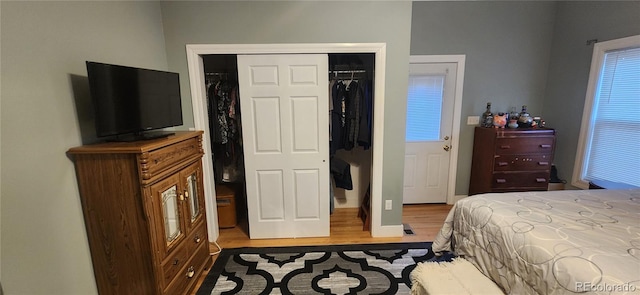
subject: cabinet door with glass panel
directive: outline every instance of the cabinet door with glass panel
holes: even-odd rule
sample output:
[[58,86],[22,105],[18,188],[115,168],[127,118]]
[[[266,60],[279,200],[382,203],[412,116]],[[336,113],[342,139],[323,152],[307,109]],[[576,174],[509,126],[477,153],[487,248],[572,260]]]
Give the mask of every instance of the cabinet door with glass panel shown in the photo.
[[183,182],[180,174],[176,173],[150,186],[150,195],[152,199],[153,209],[152,219],[157,225],[153,227],[156,231],[158,249],[163,257],[168,254],[176,247],[177,247],[187,234],[184,220],[183,200]]
[[204,200],[202,169],[201,162],[195,162],[181,171],[182,182],[184,185],[182,188],[182,194],[184,197],[185,222],[188,231],[190,231],[203,220],[203,213],[205,209]]

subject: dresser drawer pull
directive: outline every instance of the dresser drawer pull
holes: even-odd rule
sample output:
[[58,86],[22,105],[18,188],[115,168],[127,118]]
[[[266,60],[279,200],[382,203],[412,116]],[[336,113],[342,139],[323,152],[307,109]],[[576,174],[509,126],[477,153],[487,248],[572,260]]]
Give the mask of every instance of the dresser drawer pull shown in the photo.
[[499,183],[506,183],[506,179],[496,179],[496,182]]
[[503,149],[510,149],[510,145],[501,145],[500,148]]
[[549,144],[542,144],[541,143],[540,148],[551,148],[551,145]]
[[507,166],[508,164],[508,162],[498,162],[498,166]]
[[179,261],[179,259],[176,259],[173,261],[173,265],[178,265]]
[[196,243],[199,243],[201,241],[201,237],[200,239],[199,235],[196,235],[194,239],[195,244]]
[[193,277],[195,273],[194,268],[192,265],[190,268],[189,266],[189,268],[186,275],[187,278],[191,278]]
[[550,163],[546,162],[542,162],[542,161],[538,163],[540,166],[546,166]]
[[536,182],[539,183],[546,183],[546,179],[542,178],[536,178]]

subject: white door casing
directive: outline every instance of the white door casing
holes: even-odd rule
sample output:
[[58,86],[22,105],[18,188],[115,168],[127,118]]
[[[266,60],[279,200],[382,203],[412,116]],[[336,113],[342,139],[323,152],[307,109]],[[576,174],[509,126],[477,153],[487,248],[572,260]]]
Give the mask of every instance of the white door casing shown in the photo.
[[[211,54],[295,54],[318,53],[375,53],[376,74],[374,84],[374,114],[372,143],[373,147],[371,186],[371,236],[376,237],[399,237],[403,235],[403,225],[382,225],[382,181],[383,161],[385,86],[386,64],[386,43],[287,43],[285,44],[187,44],[186,49],[191,99],[194,121],[194,129],[205,131],[202,144],[206,154],[203,160],[205,197],[205,202],[207,213],[207,224],[210,242],[216,241],[219,235],[216,206],[212,158],[207,155],[211,155],[205,85],[203,56]],[[454,61],[459,61],[458,67],[464,70],[464,56],[454,56]],[[454,136],[453,150],[456,150],[456,140]],[[426,59],[431,60],[432,55]],[[461,88],[457,93],[462,93]]]
[[[409,83],[416,83],[423,84],[428,81],[431,85],[431,90],[442,90],[442,104],[429,109],[441,109],[440,114],[439,133],[437,126],[428,140],[409,135],[406,143],[403,200],[404,204],[423,203],[454,203],[461,196],[455,196],[455,182],[457,167],[461,105],[465,58],[463,55],[441,56],[412,56],[410,63],[410,78]],[[407,117],[408,123],[411,119],[409,113]]]
[[[421,64],[409,64],[409,95],[422,100],[414,105],[415,109],[406,112],[416,112],[419,116],[408,116],[407,123],[415,126],[421,123],[433,124],[427,128],[418,128],[422,130],[428,129],[432,132],[408,132],[405,153],[404,189],[403,200],[404,204],[427,203],[446,203],[450,156],[450,143],[453,120],[453,114],[456,68],[455,64],[449,63],[423,63]],[[426,92],[431,92],[430,96],[438,99],[430,105],[425,104]],[[434,118],[426,121],[424,117]],[[423,108],[417,108],[422,103]]]
[[242,117],[247,202],[249,218],[249,233],[251,238],[285,238],[329,236],[329,178],[328,97],[328,54],[301,54],[275,55],[238,55],[239,94]]

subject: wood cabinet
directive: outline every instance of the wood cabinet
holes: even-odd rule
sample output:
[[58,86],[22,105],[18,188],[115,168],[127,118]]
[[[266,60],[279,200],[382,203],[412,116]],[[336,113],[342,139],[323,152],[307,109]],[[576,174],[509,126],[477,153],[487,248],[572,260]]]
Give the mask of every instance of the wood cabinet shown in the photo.
[[187,294],[194,286],[202,271],[211,266],[212,260],[209,253],[204,198],[202,164],[202,131],[192,132],[179,132],[166,138],[126,143],[105,143],[71,148],[68,153],[74,161],[97,287],[100,294]]
[[503,192],[541,190],[547,190],[555,146],[555,130],[548,128],[508,129],[475,127],[471,177],[469,191],[469,195],[491,192]]

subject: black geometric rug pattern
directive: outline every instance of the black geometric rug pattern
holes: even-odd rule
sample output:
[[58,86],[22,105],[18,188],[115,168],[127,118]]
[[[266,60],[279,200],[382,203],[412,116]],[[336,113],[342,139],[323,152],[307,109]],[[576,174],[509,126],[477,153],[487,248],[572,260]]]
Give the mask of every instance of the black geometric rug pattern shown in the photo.
[[411,285],[409,275],[419,261],[451,261],[452,255],[435,256],[431,249],[431,242],[406,243],[285,247],[223,249],[218,258],[198,290],[196,295],[223,294],[410,294]]

